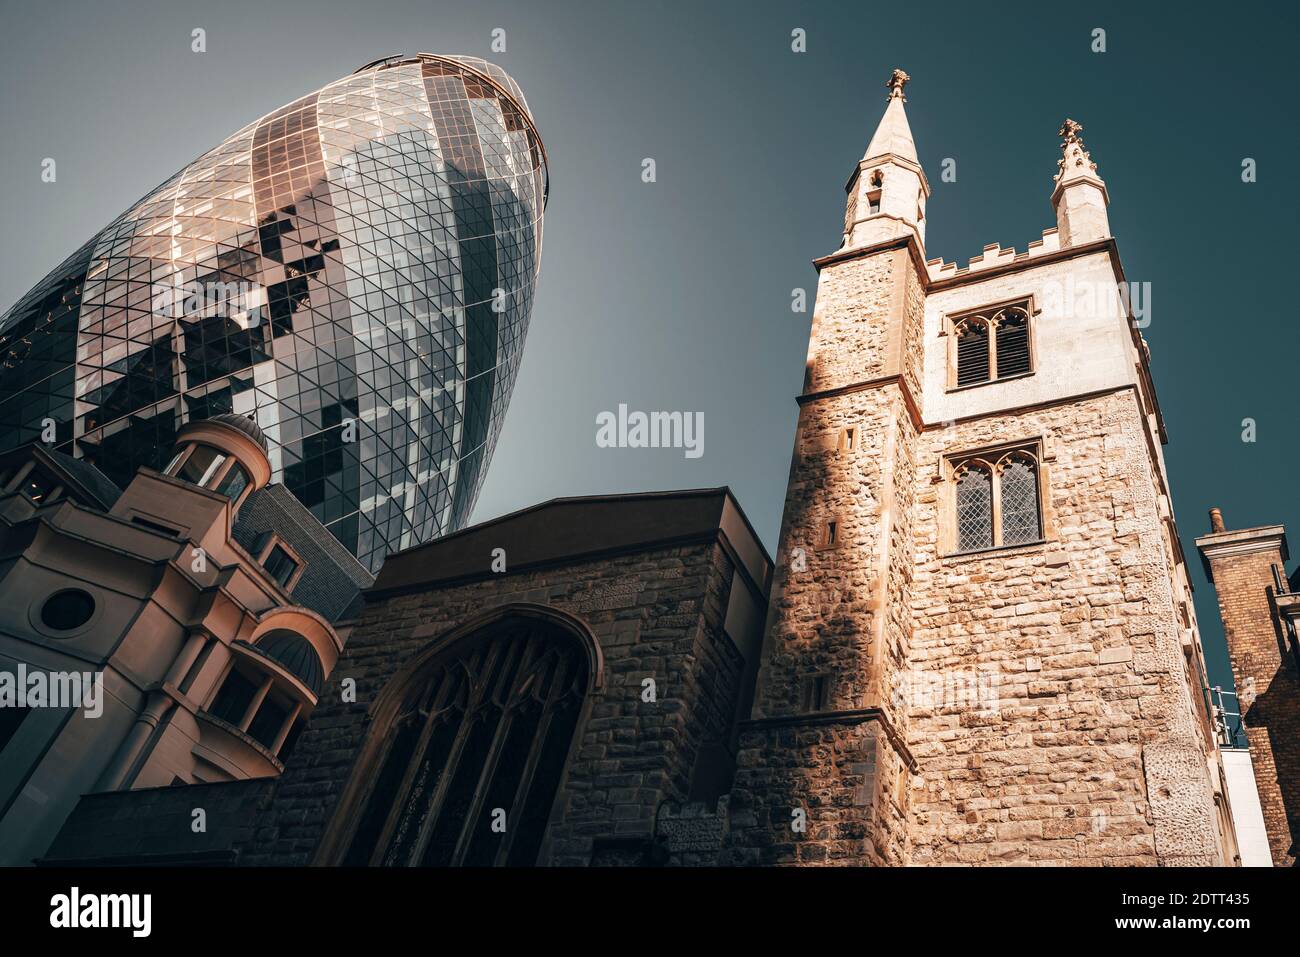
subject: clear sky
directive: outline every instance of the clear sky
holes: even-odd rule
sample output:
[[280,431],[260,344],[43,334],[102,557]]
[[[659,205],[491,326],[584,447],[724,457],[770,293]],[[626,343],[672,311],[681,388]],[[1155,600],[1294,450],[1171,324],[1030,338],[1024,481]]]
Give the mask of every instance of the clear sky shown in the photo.
[[[0,171],[0,309],[4,309],[87,238],[164,179],[250,120],[388,53],[476,53],[502,65],[523,85],[550,154],[551,176],[540,284],[520,378],[476,513],[478,521],[555,496],[730,484],[769,549],[775,552],[811,313],[791,313],[791,289],[817,286],[810,260],[839,245],[846,181],[886,103],[883,82],[896,65],[909,71],[908,114],[932,186],[926,254],[964,263],[994,241],[1021,250],[1054,221],[1049,201],[1062,118],[1075,117],[1111,194],[1110,220],[1130,280],[1152,283],[1150,341],[1154,376],[1171,438],[1166,451],[1183,545],[1190,558],[1213,681],[1229,681],[1213,592],[1204,579],[1192,539],[1207,530],[1206,509],[1221,505],[1230,528],[1281,522],[1300,532],[1296,485],[1300,454],[1289,398],[1300,352],[1290,280],[1296,268],[1295,4],[1218,4],[866,3],[444,2],[401,0],[78,2],[10,5],[0,37]],[[704,455],[596,447],[596,415],[619,407],[704,413]],[[57,159],[57,183],[40,182],[43,158]],[[791,52],[792,29],[806,30],[807,53]],[[657,183],[642,183],[642,159],[655,158]],[[207,53],[191,52],[193,29],[207,31]],[[1242,183],[1241,163],[1257,160],[1258,182]],[[943,159],[957,160],[957,182],[940,180]],[[1106,30],[1106,53],[1091,52],[1093,29]],[[1241,441],[1244,418],[1256,421],[1256,442]],[[506,51],[491,50],[493,29],[505,29]]]

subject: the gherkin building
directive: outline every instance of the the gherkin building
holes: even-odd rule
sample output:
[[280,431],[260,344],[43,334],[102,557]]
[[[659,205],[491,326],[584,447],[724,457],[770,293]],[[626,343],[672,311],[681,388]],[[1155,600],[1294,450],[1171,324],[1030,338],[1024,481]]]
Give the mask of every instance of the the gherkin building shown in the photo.
[[53,436],[57,449],[91,461],[121,485],[142,465],[160,467],[178,428],[187,421],[227,412],[253,416],[268,437],[274,474],[365,564],[376,570],[386,553],[429,540],[466,523],[488,464],[520,362],[539,267],[547,178],[545,154],[522,92],[504,70],[475,57],[421,55],[381,59],[250,124],[167,180],[85,244],[0,318],[0,451]]

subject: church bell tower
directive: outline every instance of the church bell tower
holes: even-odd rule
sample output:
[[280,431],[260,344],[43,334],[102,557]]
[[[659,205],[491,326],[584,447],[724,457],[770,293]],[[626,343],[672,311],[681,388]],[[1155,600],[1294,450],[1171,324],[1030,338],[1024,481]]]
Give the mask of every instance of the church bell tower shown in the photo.
[[[1162,456],[1165,433],[1142,336],[1106,214],[1110,197],[1073,119],[1061,126],[1061,156],[1050,199],[1057,223],[1020,252],[991,244],[964,266],[925,257],[928,186],[904,108],[907,73],[893,71],[882,119],[849,178],[840,247],[817,261],[818,285],[763,653],[752,714],[742,729],[725,862],[733,864],[1232,864],[1237,851],[1205,688],[1203,657]],[[956,185],[945,188],[945,202],[962,200]]]
[[[733,826],[737,863],[901,863],[905,780],[916,762],[906,744],[906,711],[895,706],[897,678],[908,657],[908,605],[913,563],[912,524],[921,416],[925,204],[930,188],[918,159],[903,103],[907,73],[896,69],[889,80],[885,113],[848,182],[844,235],[840,250],[815,262],[819,276],[793,460],[787,492],[763,662],[753,716],[741,750],[756,764],[741,767],[732,801],[740,816]],[[776,844],[746,847],[745,843],[770,826],[776,830]]]

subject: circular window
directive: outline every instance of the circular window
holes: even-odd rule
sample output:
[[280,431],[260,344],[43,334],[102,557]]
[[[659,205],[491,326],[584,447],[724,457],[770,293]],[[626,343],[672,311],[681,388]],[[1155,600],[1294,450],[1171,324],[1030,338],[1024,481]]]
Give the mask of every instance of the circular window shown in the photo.
[[40,613],[42,623],[54,631],[69,631],[80,627],[90,620],[95,610],[95,602],[92,596],[84,591],[72,589],[57,593],[45,601]]

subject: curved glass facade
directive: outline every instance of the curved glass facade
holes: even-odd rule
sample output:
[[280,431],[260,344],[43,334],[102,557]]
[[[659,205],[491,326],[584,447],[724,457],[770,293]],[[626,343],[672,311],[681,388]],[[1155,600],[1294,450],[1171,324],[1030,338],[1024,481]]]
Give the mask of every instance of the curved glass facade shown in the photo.
[[248,125],[172,177],[99,233],[0,318],[0,451],[53,434],[57,448],[93,462],[121,485],[142,465],[160,468],[182,423],[224,412],[253,415],[269,440],[273,474],[373,571],[387,554],[461,527],[468,519],[495,442],[520,361],[540,259],[547,175],[544,151],[519,86],[499,68],[478,58],[422,55],[381,59]]

